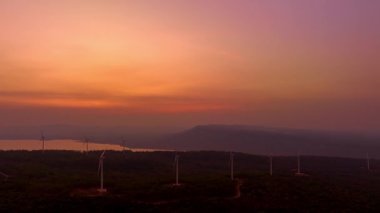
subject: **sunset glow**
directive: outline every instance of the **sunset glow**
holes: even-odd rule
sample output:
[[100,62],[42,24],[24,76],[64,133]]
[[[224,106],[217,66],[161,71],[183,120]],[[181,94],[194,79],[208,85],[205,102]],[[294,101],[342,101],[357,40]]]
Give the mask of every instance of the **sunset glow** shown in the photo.
[[52,116],[41,123],[93,123],[82,109],[100,110],[98,114],[104,116],[104,109],[109,112],[108,124],[122,124],[138,120],[146,124],[156,119],[175,124],[188,125],[211,122],[241,123],[328,128],[335,125],[338,129],[378,129],[380,119],[375,109],[380,107],[380,97],[378,90],[380,83],[380,64],[378,59],[380,44],[380,5],[378,1],[367,1],[367,5],[353,0],[275,1],[228,0],[160,1],[84,0],[53,1],[49,0],[1,0],[0,5],[0,109],[3,125],[14,122],[33,123],[36,117],[23,118],[22,114],[34,114],[37,118],[42,109],[47,113],[57,110],[76,118],[67,120]]

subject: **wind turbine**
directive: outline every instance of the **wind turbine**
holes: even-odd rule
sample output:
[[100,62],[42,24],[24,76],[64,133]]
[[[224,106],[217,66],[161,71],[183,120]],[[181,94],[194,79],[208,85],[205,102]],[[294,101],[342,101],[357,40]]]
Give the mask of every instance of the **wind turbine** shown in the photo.
[[234,178],[234,153],[232,152],[230,152],[230,169],[231,169],[230,173],[230,177],[233,182]]
[[126,149],[126,142],[124,136],[122,139],[122,143],[123,151],[127,150]]
[[297,152],[297,173],[294,175],[299,176],[309,176],[306,174],[301,172],[301,160],[299,152]]
[[104,154],[105,156],[105,151],[103,151],[99,158],[99,162],[98,173],[100,177],[100,189],[99,187],[98,192],[103,193],[107,192],[107,188],[106,190],[103,186],[103,162],[105,157]]
[[87,137],[84,138],[84,142],[86,145],[86,154],[88,154],[89,150],[89,141]]
[[179,154],[177,153],[176,152],[174,161],[175,165],[176,181],[174,185],[177,186],[181,185],[179,183]]
[[45,137],[43,131],[41,131],[41,135],[42,147],[42,152],[46,151],[45,150]]

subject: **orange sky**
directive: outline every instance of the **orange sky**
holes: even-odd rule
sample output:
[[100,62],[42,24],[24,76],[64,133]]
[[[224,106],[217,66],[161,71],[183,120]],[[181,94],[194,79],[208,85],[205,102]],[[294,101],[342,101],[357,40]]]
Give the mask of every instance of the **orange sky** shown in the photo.
[[[319,128],[379,130],[379,115],[380,97],[378,90],[380,79],[380,66],[378,58],[380,45],[379,14],[380,4],[376,1],[338,0],[334,2],[319,0],[305,2],[301,0],[291,1],[205,0],[185,1],[181,0],[143,1],[101,0],[69,0],[65,1],[39,0],[2,0],[0,4],[0,112],[3,118],[0,124],[16,123],[93,123],[120,124],[133,123],[146,124],[191,125],[199,123],[238,123]],[[68,115],[63,118],[56,113]],[[89,119],[92,115],[100,119]]]

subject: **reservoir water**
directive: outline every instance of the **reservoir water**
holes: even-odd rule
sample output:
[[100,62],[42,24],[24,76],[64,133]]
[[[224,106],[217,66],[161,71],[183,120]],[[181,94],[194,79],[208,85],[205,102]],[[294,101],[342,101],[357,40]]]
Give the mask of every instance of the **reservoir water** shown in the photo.
[[[42,141],[38,140],[0,140],[0,150],[4,151],[17,150],[24,150],[28,151],[41,150],[42,148]],[[58,150],[79,151],[86,151],[86,143],[81,141],[62,139],[64,140],[45,140],[45,150]],[[91,151],[108,150],[117,151],[121,151],[125,149],[135,152],[146,152],[161,151],[165,150],[148,149],[144,149],[123,147],[121,145],[96,143],[88,142],[88,150]]]

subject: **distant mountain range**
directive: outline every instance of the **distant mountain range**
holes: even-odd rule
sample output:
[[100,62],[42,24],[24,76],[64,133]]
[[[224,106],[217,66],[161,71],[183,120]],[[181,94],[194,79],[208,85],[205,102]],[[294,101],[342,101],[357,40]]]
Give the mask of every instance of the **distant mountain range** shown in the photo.
[[40,130],[43,130],[47,139],[83,139],[85,136],[93,142],[121,144],[123,137],[126,142],[126,145],[135,148],[153,148],[188,151],[204,150],[225,151],[230,151],[264,155],[295,155],[299,153],[303,155],[330,156],[364,158],[368,152],[370,157],[380,158],[380,136],[361,134],[328,132],[285,128],[275,128],[255,126],[231,125],[204,125],[196,126],[188,130],[171,134],[159,132],[145,132],[140,129],[134,129],[130,127],[112,127],[61,125],[47,125],[49,126],[35,127],[20,126],[16,127],[4,127],[0,128],[0,139],[40,139]]
[[352,157],[366,157],[367,151],[371,157],[380,158],[380,137],[348,133],[334,133],[305,130],[278,128],[272,128],[253,126],[225,125],[204,125],[202,126],[197,126],[189,130],[162,138],[156,142],[154,146],[165,149],[188,150],[206,150],[229,151],[266,155],[295,155],[298,153],[305,155],[331,156]]

